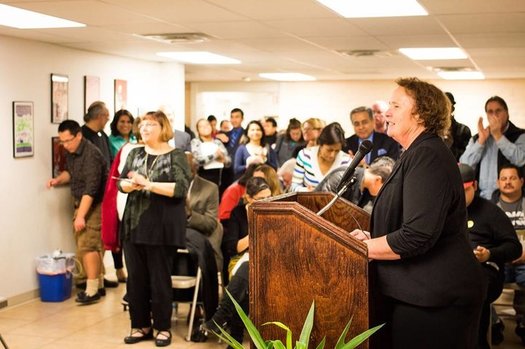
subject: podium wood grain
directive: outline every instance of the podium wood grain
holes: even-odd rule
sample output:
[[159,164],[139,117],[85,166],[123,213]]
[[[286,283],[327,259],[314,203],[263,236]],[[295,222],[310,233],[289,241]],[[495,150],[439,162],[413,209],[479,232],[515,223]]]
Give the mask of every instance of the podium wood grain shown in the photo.
[[[279,321],[290,327],[294,334],[293,343],[298,339],[312,301],[316,304],[315,319],[310,346],[314,348],[326,336],[326,348],[333,348],[348,321],[352,318],[348,339],[369,328],[368,263],[366,245],[350,236],[349,232],[356,228],[369,229],[369,215],[365,211],[343,199],[339,199],[321,218],[315,214],[334,197],[331,193],[295,193],[281,196],[267,201],[257,202],[249,207],[250,247],[250,315],[265,339],[282,339],[285,344],[285,332],[274,325],[260,327],[264,322]],[[369,347],[364,343],[363,348]]]

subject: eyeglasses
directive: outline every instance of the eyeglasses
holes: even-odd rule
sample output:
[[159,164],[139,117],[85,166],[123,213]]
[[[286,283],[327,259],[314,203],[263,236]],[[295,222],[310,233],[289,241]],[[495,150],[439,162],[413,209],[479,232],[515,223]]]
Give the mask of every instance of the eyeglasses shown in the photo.
[[61,141],[59,141],[59,144],[62,145],[68,144],[73,141],[76,137],[77,136],[73,136],[73,137],[67,140]]
[[158,126],[160,126],[159,124],[155,123],[142,123],[144,124],[140,124],[139,127],[139,128],[143,129],[141,128],[150,128]]
[[317,130],[318,131],[321,129],[319,128],[313,128],[305,127],[304,129],[303,127],[303,132],[305,133],[311,131]]

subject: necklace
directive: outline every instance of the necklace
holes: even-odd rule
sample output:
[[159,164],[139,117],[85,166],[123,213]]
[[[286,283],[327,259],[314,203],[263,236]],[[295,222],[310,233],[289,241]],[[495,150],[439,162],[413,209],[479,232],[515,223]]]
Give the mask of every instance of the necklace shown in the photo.
[[146,151],[146,155],[144,165],[144,170],[146,178],[146,179],[150,179],[150,176],[152,172],[154,166],[156,162],[160,155],[157,155],[153,161],[152,162],[149,168],[149,170],[147,166],[148,162],[148,155],[149,155]]

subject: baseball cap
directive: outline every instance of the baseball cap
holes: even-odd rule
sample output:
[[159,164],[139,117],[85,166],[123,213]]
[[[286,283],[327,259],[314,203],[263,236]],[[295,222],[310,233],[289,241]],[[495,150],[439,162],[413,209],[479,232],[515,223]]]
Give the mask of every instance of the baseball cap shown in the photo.
[[458,164],[463,183],[463,185],[465,189],[473,185],[476,179],[476,175],[474,169],[470,166],[466,164],[460,163]]

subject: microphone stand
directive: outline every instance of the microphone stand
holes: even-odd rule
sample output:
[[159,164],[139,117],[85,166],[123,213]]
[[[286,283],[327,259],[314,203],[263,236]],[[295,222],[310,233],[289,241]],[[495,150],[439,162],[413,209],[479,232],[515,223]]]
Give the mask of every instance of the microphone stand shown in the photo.
[[348,180],[336,194],[336,196],[324,207],[316,214],[320,216],[326,212],[340,197],[343,194],[354,185],[357,180],[357,178],[354,174],[350,180]]

